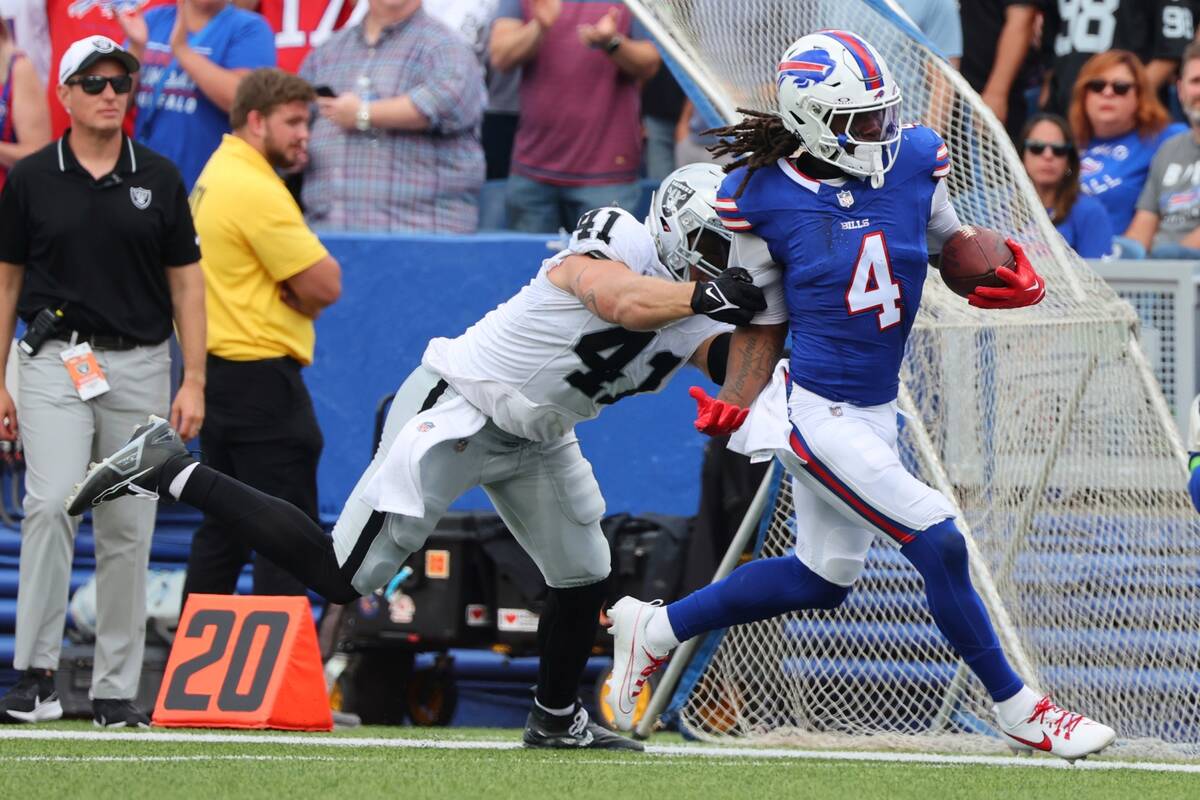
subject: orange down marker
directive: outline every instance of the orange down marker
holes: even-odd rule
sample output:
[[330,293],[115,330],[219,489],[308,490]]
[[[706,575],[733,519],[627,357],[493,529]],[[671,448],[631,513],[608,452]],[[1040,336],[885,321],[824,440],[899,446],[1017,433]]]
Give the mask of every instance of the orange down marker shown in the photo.
[[290,730],[332,730],[332,719],[315,629],[308,600],[304,597],[235,596],[194,594],[189,597],[172,646],[153,717],[154,725],[174,727],[272,728]]

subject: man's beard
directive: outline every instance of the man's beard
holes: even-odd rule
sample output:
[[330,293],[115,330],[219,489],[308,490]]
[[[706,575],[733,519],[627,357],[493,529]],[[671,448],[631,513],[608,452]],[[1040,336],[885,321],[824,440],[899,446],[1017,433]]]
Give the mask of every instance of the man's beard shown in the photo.
[[296,163],[296,159],[290,158],[285,150],[277,147],[273,139],[269,136],[264,139],[264,156],[270,165],[274,168],[283,170],[292,168]]
[[1200,99],[1198,101],[1185,108],[1184,111],[1190,123],[1194,127],[1200,127]]

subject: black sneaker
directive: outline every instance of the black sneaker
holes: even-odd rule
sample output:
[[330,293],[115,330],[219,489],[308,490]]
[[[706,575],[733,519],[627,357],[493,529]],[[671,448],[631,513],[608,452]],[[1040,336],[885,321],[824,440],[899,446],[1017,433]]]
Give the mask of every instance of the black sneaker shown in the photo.
[[132,495],[150,499],[158,499],[163,465],[175,459],[185,464],[191,457],[176,433],[164,419],[151,415],[147,423],[136,428],[127,444],[97,464],[93,464],[84,478],[66,499],[67,512],[72,515],[82,514],[86,509],[123,496]]
[[41,669],[28,669],[13,687],[0,700],[0,722],[7,723],[23,722],[32,723],[56,720],[62,718],[63,712],[55,687],[53,671]]
[[563,716],[550,714],[535,704],[528,717],[523,736],[523,746],[530,748],[551,748],[562,749],[581,748],[644,751],[643,744],[615,733],[591,721],[587,710],[577,701],[574,714]]
[[105,728],[120,728],[127,727],[150,728],[150,720],[148,716],[137,708],[131,700],[115,699],[92,699],[94,726]]

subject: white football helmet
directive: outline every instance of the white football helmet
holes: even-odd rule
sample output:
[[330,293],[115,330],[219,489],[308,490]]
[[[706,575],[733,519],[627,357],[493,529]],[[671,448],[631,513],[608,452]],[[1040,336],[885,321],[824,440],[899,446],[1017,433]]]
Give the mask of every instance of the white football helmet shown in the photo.
[[854,33],[837,30],[825,30],[799,38],[784,52],[777,74],[779,112],[785,127],[800,139],[806,151],[815,157],[853,175],[870,179],[872,187],[881,187],[887,171],[894,165],[901,141],[901,127],[899,118],[900,90],[885,62],[873,46]]
[[705,163],[695,163],[680,167],[668,175],[651,197],[649,213],[645,223],[655,242],[660,260],[677,281],[692,281],[690,269],[694,267],[709,277],[717,277],[728,265],[732,234],[724,226],[715,209],[718,190],[725,176],[720,167]]

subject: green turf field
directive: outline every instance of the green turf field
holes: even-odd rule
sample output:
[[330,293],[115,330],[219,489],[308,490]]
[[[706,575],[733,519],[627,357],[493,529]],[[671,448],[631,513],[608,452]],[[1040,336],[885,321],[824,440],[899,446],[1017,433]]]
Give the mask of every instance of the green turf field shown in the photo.
[[[83,722],[0,728],[0,798],[70,797],[173,798],[353,798],[476,798],[532,800],[715,798],[917,798],[921,800],[983,798],[1120,800],[1200,797],[1200,774],[1085,768],[1042,768],[943,763],[871,763],[805,758],[677,754],[679,737],[658,737],[650,743],[672,753],[620,754],[492,749],[487,743],[516,744],[519,731],[454,729],[440,732],[407,728],[363,728],[335,735],[286,735],[306,742],[256,742],[156,741],[154,732],[122,732],[109,740],[4,738],[29,732],[92,733],[95,729]],[[437,747],[395,746],[381,739],[420,741]],[[355,746],[338,746],[327,742],[358,738],[371,740]],[[250,736],[277,735],[271,732],[253,732]]]

